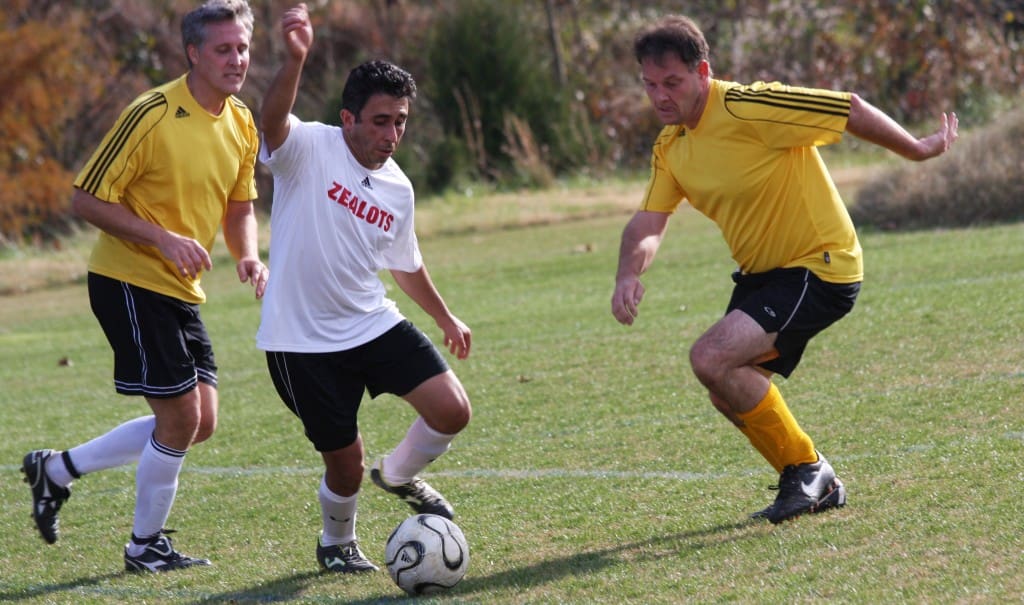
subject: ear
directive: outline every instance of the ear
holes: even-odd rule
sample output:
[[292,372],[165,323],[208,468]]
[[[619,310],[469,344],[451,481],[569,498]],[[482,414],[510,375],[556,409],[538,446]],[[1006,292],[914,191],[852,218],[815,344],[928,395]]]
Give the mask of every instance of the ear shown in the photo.
[[343,127],[350,127],[357,122],[356,117],[353,113],[346,109],[341,109],[339,113],[342,123]]
[[189,45],[186,49],[186,53],[190,63],[195,65],[198,61],[199,57],[199,51],[195,45]]
[[709,77],[710,73],[710,63],[706,60],[701,60],[697,67],[697,73],[703,78]]

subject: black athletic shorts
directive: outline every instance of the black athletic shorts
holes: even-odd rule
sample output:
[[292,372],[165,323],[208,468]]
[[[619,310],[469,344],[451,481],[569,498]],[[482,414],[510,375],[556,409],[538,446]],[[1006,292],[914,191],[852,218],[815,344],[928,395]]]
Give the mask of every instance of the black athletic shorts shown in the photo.
[[860,289],[860,283],[838,284],[823,281],[807,268],[788,268],[753,274],[733,273],[734,288],[727,310],[739,309],[751,317],[768,333],[778,333],[775,346],[780,356],[758,365],[788,378],[799,363],[806,346],[812,337],[851,311]]
[[324,353],[303,353],[270,351],[266,353],[269,372],[278,393],[285,405],[302,421],[306,436],[319,452],[329,452],[351,445],[358,436],[357,414],[365,390],[374,398],[385,392],[402,397],[428,379],[448,371],[450,367],[430,340],[409,321],[404,320],[378,338],[349,350]]
[[117,393],[158,398],[170,398],[182,395],[194,389],[199,381],[217,386],[217,368],[211,343],[200,315],[199,306],[124,282],[90,272],[87,280],[91,307],[103,330],[114,353],[114,382]]

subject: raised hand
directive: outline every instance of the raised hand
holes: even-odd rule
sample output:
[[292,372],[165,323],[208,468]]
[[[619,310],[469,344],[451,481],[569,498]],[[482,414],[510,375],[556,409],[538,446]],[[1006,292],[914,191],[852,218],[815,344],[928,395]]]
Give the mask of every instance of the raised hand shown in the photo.
[[281,30],[289,55],[296,60],[304,61],[313,42],[313,30],[306,4],[302,3],[284,12],[281,22]]
[[928,159],[940,155],[949,149],[952,144],[958,137],[958,120],[957,115],[953,112],[941,114],[940,123],[940,128],[934,133],[920,140],[921,150],[921,155],[920,159]]

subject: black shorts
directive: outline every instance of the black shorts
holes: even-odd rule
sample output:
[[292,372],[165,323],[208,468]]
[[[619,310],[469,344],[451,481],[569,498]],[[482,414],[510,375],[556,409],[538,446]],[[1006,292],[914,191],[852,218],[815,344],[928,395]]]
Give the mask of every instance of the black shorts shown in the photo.
[[319,452],[329,452],[351,445],[358,436],[357,414],[365,389],[373,398],[384,392],[403,396],[430,378],[448,371],[450,367],[430,340],[409,321],[404,320],[378,338],[349,350],[324,353],[303,353],[270,351],[266,353],[269,372],[278,393],[285,405],[302,421],[306,436]]
[[767,370],[788,377],[798,365],[807,344],[815,335],[850,312],[860,291],[860,283],[838,284],[823,281],[807,268],[788,268],[753,274],[733,273],[734,288],[727,312],[738,309],[750,316],[768,333],[778,333],[775,343],[779,356],[759,365]]
[[170,398],[180,396],[194,389],[199,381],[217,386],[217,368],[211,343],[197,305],[91,272],[88,276],[88,288],[91,308],[101,326],[114,353],[114,382],[117,393],[158,398]]

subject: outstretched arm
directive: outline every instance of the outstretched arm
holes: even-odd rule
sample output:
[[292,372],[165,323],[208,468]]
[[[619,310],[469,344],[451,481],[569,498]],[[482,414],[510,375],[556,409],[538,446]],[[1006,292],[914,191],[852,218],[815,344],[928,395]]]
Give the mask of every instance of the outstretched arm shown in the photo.
[[611,303],[612,313],[619,322],[626,325],[631,325],[638,314],[638,306],[644,295],[645,289],[639,278],[649,267],[653,261],[664,235],[670,215],[666,213],[642,211],[635,214],[623,231],[615,287]]
[[285,60],[265,94],[262,106],[260,124],[267,149],[270,153],[281,146],[287,138],[290,129],[288,119],[296,98],[302,69],[313,40],[313,31],[306,5],[300,4],[285,12],[281,21],[281,32],[287,51]]
[[434,285],[425,266],[414,272],[391,270],[391,273],[399,287],[418,305],[433,318],[444,334],[444,345],[459,359],[464,359],[469,356],[471,345],[471,331],[465,324],[451,313]]
[[925,137],[917,138],[908,132],[892,118],[854,93],[851,97],[851,106],[846,131],[860,138],[888,149],[910,160],[923,161],[944,153],[958,137],[958,120],[955,113],[941,113],[939,130]]

